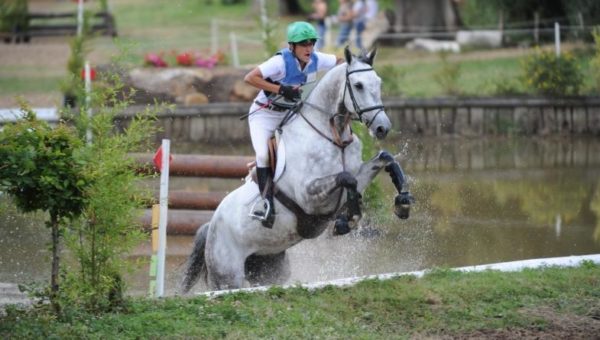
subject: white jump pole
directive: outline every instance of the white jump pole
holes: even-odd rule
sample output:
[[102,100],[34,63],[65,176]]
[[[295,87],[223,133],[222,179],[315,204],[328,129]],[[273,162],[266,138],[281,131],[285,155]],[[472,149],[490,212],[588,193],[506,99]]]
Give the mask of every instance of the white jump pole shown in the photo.
[[84,0],[78,0],[78,4],[77,23],[77,35],[78,37],[82,35],[83,31],[84,17]]
[[560,24],[557,22],[555,22],[555,51],[557,59],[559,57],[561,52],[560,49]]
[[168,198],[169,174],[170,144],[170,140],[166,139],[162,139],[162,158],[160,182],[159,205],[159,221],[158,230],[159,234],[158,251],[158,261],[156,280],[156,296],[161,298],[164,294],[165,268],[167,228]]
[[86,140],[89,145],[92,141],[92,134],[90,126],[92,118],[91,97],[91,85],[92,87],[91,71],[90,64],[86,60],[84,70],[85,96],[85,110],[87,111],[88,121],[88,128],[86,131]]

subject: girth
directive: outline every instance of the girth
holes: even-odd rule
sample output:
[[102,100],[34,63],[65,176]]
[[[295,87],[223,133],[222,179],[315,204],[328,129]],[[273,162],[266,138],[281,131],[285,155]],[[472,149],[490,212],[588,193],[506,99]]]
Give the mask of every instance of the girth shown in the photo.
[[331,221],[334,217],[336,210],[328,214],[316,215],[308,215],[295,201],[290,198],[282,191],[275,188],[275,198],[296,216],[297,222],[297,231],[300,236],[306,239],[310,239],[315,238],[320,235],[327,226],[326,222]]

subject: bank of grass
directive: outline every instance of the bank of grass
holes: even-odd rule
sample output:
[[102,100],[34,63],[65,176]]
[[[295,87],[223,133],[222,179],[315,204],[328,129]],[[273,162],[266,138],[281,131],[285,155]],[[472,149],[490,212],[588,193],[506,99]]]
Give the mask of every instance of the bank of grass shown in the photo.
[[0,337],[9,339],[34,338],[138,339],[159,338],[271,338],[275,339],[306,338],[370,339],[407,338],[414,336],[457,335],[485,330],[527,330],[540,333],[555,327],[555,320],[575,320],[570,326],[588,327],[590,332],[599,330],[590,326],[600,311],[600,266],[589,261],[576,268],[551,267],[507,273],[492,271],[477,273],[462,273],[443,269],[435,270],[420,278],[404,276],[384,281],[368,280],[351,287],[310,290],[298,287],[290,289],[272,288],[265,292],[230,294],[210,299],[205,297],[184,298],[178,297],[153,300],[139,298],[128,300],[126,309],[120,312],[98,315],[92,315],[72,310],[66,320],[59,321],[48,315],[44,309],[19,310],[10,307],[6,316],[0,317]]

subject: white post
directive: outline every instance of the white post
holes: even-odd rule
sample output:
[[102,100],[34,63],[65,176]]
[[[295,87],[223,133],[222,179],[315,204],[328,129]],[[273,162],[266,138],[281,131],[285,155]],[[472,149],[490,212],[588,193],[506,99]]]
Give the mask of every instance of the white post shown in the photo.
[[88,128],[86,132],[86,140],[89,145],[92,141],[92,134],[90,126],[92,122],[91,94],[92,79],[91,78],[91,70],[90,65],[88,61],[85,62],[84,72],[85,94],[85,110],[87,111],[88,121]]
[[[265,0],[260,0],[260,15],[263,41],[266,45],[268,37],[267,36],[268,20],[266,7]],[[268,54],[270,52],[264,51]]]
[[237,40],[236,36],[234,32],[230,32],[230,45],[232,58],[233,66],[237,69],[240,65],[238,53],[238,49]]
[[84,11],[84,0],[78,0],[78,4],[77,23],[77,35],[78,37],[82,35],[83,31]]
[[214,19],[211,19],[211,54],[213,55],[217,53],[219,44],[218,39],[218,23],[217,19],[212,18]]
[[325,19],[325,36],[322,38],[324,39],[323,46],[332,46],[334,45],[334,41],[332,39],[332,20],[330,16],[326,16]]
[[156,296],[161,298],[164,294],[165,267],[167,232],[166,234],[167,224],[168,202],[169,168],[170,150],[170,140],[166,139],[162,139],[162,165],[160,181],[159,203],[160,207],[159,220],[159,224],[158,228],[159,234],[158,262],[156,280]]
[[560,58],[560,26],[558,22],[555,22],[555,49],[557,59],[559,56]]

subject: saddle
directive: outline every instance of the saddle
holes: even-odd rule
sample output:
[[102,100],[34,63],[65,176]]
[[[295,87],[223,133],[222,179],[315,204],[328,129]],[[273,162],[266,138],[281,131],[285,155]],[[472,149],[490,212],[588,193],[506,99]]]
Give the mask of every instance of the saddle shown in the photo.
[[[308,214],[292,199],[288,196],[275,184],[278,177],[283,173],[285,166],[285,151],[282,152],[281,158],[278,158],[278,146],[279,148],[278,138],[275,136],[269,140],[269,166],[274,174],[273,183],[274,187],[273,190],[274,198],[289,210],[295,214],[297,221],[297,231],[300,236],[306,239],[311,239],[320,235],[327,226],[326,222],[333,220],[336,211],[327,214],[313,215]],[[247,164],[251,180],[258,184],[256,171],[253,171],[256,165],[256,160]]]

